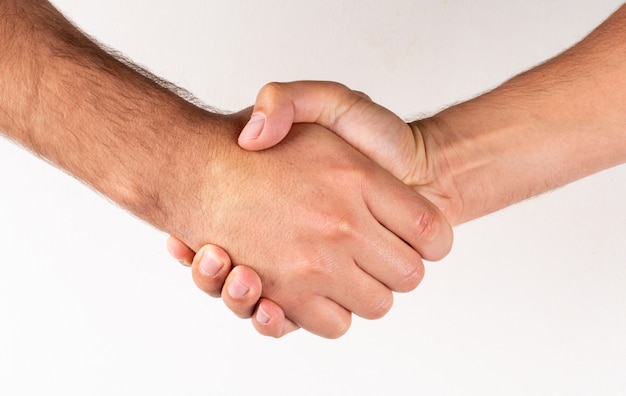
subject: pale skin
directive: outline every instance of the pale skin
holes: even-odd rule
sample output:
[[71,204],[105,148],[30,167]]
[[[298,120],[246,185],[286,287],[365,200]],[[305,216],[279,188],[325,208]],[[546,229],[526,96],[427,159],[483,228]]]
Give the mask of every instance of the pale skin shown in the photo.
[[[252,119],[239,138],[239,144],[249,150],[260,150],[278,144],[294,122],[315,122],[328,128],[437,205],[453,225],[468,221],[600,171],[626,162],[626,5],[622,7],[580,43],[549,61],[508,81],[492,91],[428,118],[407,124],[365,96],[336,83],[318,82],[300,82],[284,84],[269,84],[260,91],[253,113],[266,117],[262,127]],[[202,276],[196,269],[199,263],[192,250],[173,238],[169,242],[170,251],[175,257],[192,264],[194,280],[199,287],[213,295],[220,294],[229,308],[241,317],[252,316],[253,325],[262,334],[279,337],[297,328],[274,301],[259,298],[262,285],[250,267],[235,268],[230,274],[228,262],[221,273],[213,277]],[[247,285],[249,293],[234,299],[229,287],[237,283]],[[221,252],[217,246],[206,246],[202,252]]]
[[263,289],[259,294],[278,304],[293,324],[325,337],[339,337],[349,328],[352,313],[374,319],[385,314],[393,302],[392,291],[409,291],[416,287],[423,277],[423,259],[436,260],[446,255],[452,243],[452,230],[437,207],[323,127],[312,124],[296,126],[293,134],[274,150],[249,154],[237,145],[236,137],[250,115],[249,109],[229,116],[210,112],[183,99],[166,84],[107,53],[68,22],[51,4],[42,0],[0,0],[0,129],[3,134],[78,178],[124,208],[158,228],[179,237],[192,250],[209,243],[225,247],[234,264],[247,264]]

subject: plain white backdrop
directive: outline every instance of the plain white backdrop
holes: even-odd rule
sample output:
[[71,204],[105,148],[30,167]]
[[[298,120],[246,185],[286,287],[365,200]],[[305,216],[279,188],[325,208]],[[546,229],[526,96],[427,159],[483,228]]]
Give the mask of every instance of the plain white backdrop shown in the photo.
[[[626,210],[626,167],[618,167],[457,228],[454,252],[440,263],[428,263],[425,280],[415,292],[397,296],[393,310],[380,321],[355,320],[350,333],[338,340],[323,340],[301,331],[278,341],[257,335],[248,322],[236,318],[218,301],[204,295],[194,287],[188,271],[166,255],[163,234],[137,220],[60,171],[5,140],[0,141],[0,395],[236,395],[253,394],[352,395],[411,394],[440,395],[624,395],[626,391]],[[406,118],[427,114],[486,90],[574,44],[621,4],[618,0],[422,1],[397,0],[223,1],[56,0],[56,4],[85,31],[168,80],[185,87],[208,104],[230,111],[250,105],[265,82],[304,79],[334,79],[360,90]]]

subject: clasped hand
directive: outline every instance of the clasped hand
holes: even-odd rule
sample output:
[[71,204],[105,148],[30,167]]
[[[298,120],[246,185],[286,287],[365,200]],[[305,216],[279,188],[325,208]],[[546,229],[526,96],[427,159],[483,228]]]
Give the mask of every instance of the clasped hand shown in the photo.
[[[238,155],[238,171],[232,171],[232,177],[243,178],[247,187],[242,191],[239,183],[229,183],[229,177],[215,178],[220,184],[213,189],[231,197],[227,204],[215,209],[211,230],[214,238],[196,253],[177,238],[169,238],[168,247],[171,254],[183,262],[192,263],[192,275],[198,287],[213,296],[222,296],[227,306],[240,317],[252,317],[255,328],[262,334],[279,337],[300,327],[321,336],[333,338],[343,335],[350,326],[352,313],[368,319],[380,318],[392,307],[393,293],[414,290],[425,274],[422,259],[439,260],[448,253],[452,242],[451,228],[437,206],[445,207],[445,197],[430,190],[430,202],[414,190],[425,173],[424,142],[417,139],[413,129],[389,111],[375,104],[366,96],[335,83],[299,82],[286,84],[269,84],[261,90],[251,118],[239,137],[239,146],[259,152]],[[353,146],[349,145],[323,127],[330,129]],[[284,140],[270,150],[263,150]]]

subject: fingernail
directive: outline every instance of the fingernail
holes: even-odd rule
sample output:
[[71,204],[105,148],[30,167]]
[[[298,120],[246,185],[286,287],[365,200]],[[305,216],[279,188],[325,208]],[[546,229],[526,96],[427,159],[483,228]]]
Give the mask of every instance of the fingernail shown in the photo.
[[212,255],[205,251],[200,262],[199,268],[201,272],[205,275],[213,277],[217,275],[224,265],[221,261],[218,260]]
[[239,299],[246,295],[248,293],[249,289],[249,288],[241,283],[237,280],[236,280],[232,282],[231,282],[228,287],[228,292],[230,296],[234,298]]
[[262,131],[265,123],[265,116],[261,113],[256,113],[251,116],[251,118],[243,129],[239,137],[239,141],[243,141],[252,140],[258,138]]
[[263,309],[261,305],[260,304],[257,310],[256,319],[259,323],[264,325],[268,323],[270,323],[269,322],[271,318]]

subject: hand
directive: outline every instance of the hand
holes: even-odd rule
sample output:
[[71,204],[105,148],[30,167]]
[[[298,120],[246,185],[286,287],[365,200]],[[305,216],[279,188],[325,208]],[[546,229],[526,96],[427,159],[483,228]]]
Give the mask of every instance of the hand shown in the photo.
[[[511,79],[499,87],[470,101],[458,104],[428,119],[411,123],[415,146],[404,156],[389,155],[386,150],[381,151],[380,164],[409,184],[418,187],[421,192],[439,206],[453,224],[476,218],[604,169],[625,162],[623,124],[623,100],[618,100],[624,72],[618,32],[625,28],[626,7],[622,7],[585,39],[559,56]],[[298,114],[310,115],[309,119],[328,126],[372,158],[377,158],[377,146],[369,144],[371,136],[376,140],[377,131],[371,131],[357,118],[349,116],[360,113],[354,109],[365,108],[354,99],[358,94],[336,85],[306,82],[291,84],[272,84],[263,90],[258,102],[254,113],[264,112],[267,125],[278,124],[279,128],[265,129],[262,116],[248,126],[240,145],[253,149],[261,149],[275,143],[285,135],[288,129],[279,127],[299,119]],[[401,153],[405,147],[401,143],[408,141],[406,128],[380,143],[388,150],[387,141],[400,143],[391,149],[391,153]],[[349,127],[360,124],[368,137],[350,135],[351,129],[341,129],[341,125]],[[419,161],[407,160],[413,151]],[[302,90],[303,87],[318,88],[319,91]],[[379,112],[382,121],[390,119]],[[408,171],[396,174],[396,169]]]
[[10,18],[0,19],[0,29],[14,33],[0,43],[3,86],[8,95],[0,95],[0,127],[3,133],[67,171],[153,226],[178,236],[194,250],[209,242],[224,246],[235,264],[250,264],[264,284],[262,294],[277,302],[293,322],[323,336],[335,337],[347,330],[352,312],[367,317],[379,317],[391,304],[391,290],[409,291],[420,282],[424,268],[420,258],[437,259],[448,253],[452,231],[436,208],[358,152],[319,126],[301,125],[291,139],[270,152],[246,153],[237,146],[235,136],[241,129],[240,117],[211,113],[179,97],[163,81],[156,81],[107,53],[80,32],[46,1],[9,1],[1,3],[0,7]]
[[288,83],[270,83],[263,87],[259,93],[250,120],[239,137],[239,145],[243,148],[254,151],[270,148],[285,138],[294,123],[315,123],[329,129],[365,155],[435,204],[443,212],[452,225],[460,223],[461,206],[460,195],[448,174],[447,164],[450,151],[444,134],[423,124],[431,120],[423,120],[407,123],[390,111],[374,102],[364,93],[352,90],[339,83],[318,81],[300,81]]
[[[211,209],[211,213],[226,213],[210,225],[212,235],[219,236],[218,245],[229,246],[229,252],[236,264],[248,264],[256,270],[263,282],[263,294],[280,305],[289,319],[315,333],[330,337],[341,335],[349,326],[351,312],[367,318],[379,318],[389,309],[392,299],[391,291],[408,291],[417,286],[424,272],[420,256],[430,260],[440,259],[450,250],[451,230],[437,209],[420,196],[323,129],[310,125],[301,125],[293,137],[273,150],[254,154],[232,153],[235,166],[228,167],[229,178],[211,178],[219,184],[210,186],[222,197],[227,196],[234,198]],[[244,179],[248,187],[242,190],[236,188]],[[282,243],[266,246],[267,239]]]
[[171,236],[167,242],[167,247],[170,254],[184,265],[192,268],[192,277],[198,288],[204,291],[212,297],[221,297],[228,308],[238,316],[242,318],[251,318],[252,324],[260,334],[278,338],[298,329],[298,325],[286,318],[282,309],[272,301],[261,297],[262,287],[261,280],[254,270],[244,265],[239,265],[233,268],[230,258],[222,248],[214,245],[205,245],[196,253],[177,238]]
[[[297,82],[285,84],[270,84],[263,88],[258,96],[254,111],[257,116],[252,118],[239,138],[240,146],[249,149],[264,149],[277,143],[285,137],[294,122],[316,122],[329,128],[407,183],[431,193],[429,198],[445,208],[452,208],[446,195],[441,193],[442,189],[433,183],[422,183],[420,177],[425,180],[426,169],[435,169],[425,167],[425,150],[422,138],[417,128],[412,128],[388,110],[374,103],[362,93],[350,90],[340,84],[325,82]],[[271,301],[261,299],[252,323],[260,333],[279,337],[296,328],[291,322],[281,320],[284,316],[278,306]],[[251,290],[260,290],[262,285],[250,283],[258,279],[250,268],[242,268],[229,276],[226,269],[219,277],[203,277],[201,272],[194,270],[194,279],[200,288],[211,295],[218,295],[228,274],[227,286],[241,277]],[[227,289],[222,295],[227,306],[240,317],[250,317],[258,300],[257,293],[250,293],[241,298],[234,298]],[[173,255],[179,258],[186,257],[190,263],[194,252],[172,238],[171,243],[186,254]],[[212,245],[210,252],[214,253],[220,249]],[[260,323],[259,317],[271,320]],[[435,176],[430,179],[439,180]]]

